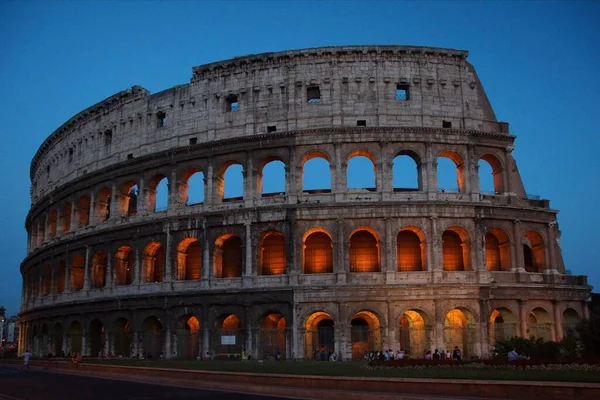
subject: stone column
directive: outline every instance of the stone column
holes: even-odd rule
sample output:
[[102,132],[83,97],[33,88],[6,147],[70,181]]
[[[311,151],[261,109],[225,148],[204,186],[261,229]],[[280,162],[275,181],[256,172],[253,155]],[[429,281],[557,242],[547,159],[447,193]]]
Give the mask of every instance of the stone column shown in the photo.
[[84,329],[82,332],[81,343],[81,355],[84,356],[89,356],[88,352],[87,339],[88,334],[87,330]]
[[422,174],[425,178],[423,181],[423,186],[422,190],[428,192],[428,200],[435,200],[437,197],[437,160],[434,155],[431,142],[425,142],[426,150],[426,154],[425,158],[422,162],[423,167]]
[[480,299],[479,304],[480,309],[479,322],[479,334],[480,338],[478,342],[479,342],[481,346],[480,353],[479,351],[481,357],[488,357],[490,354],[489,330],[488,315],[488,299]]
[[555,271],[558,272],[555,256],[555,247],[556,239],[555,241],[554,223],[548,223],[546,228],[547,232],[547,246],[548,251],[547,266],[547,270]]
[[209,342],[210,332],[208,328],[204,327],[202,330],[202,334],[203,336],[201,345],[202,347],[202,351],[201,355],[203,359],[206,357],[206,353],[209,352]]
[[50,214],[46,214],[44,223],[45,225],[44,236],[43,241],[44,243],[49,241],[51,239],[50,236]]
[[85,291],[89,291],[91,287],[90,271],[91,267],[91,253],[90,248],[89,246],[85,246],[85,256],[84,277],[84,283],[83,290]]
[[520,220],[513,220],[513,231],[514,241],[515,245],[513,249],[513,253],[515,254],[515,260],[516,264],[512,266],[511,270],[524,270],[524,258],[522,244],[522,240],[520,230]]
[[435,316],[434,328],[435,330],[435,341],[437,349],[442,349],[447,348],[445,343],[444,332],[444,327],[445,315],[443,314],[442,301],[443,300],[437,299],[434,300]]
[[387,157],[388,155],[386,150],[389,143],[386,141],[382,141],[379,143],[380,147],[380,157],[379,170],[376,177],[377,181],[377,190],[385,194],[384,195],[382,198],[386,198],[385,193],[389,196],[393,190],[393,173],[390,173],[393,167],[391,162],[388,162]]
[[168,187],[168,196],[167,211],[173,212],[180,206],[181,200],[179,194],[179,189],[180,185],[185,185],[185,184],[177,181],[177,175],[174,167],[171,171],[170,177],[168,180],[167,189]]
[[391,217],[385,217],[385,237],[383,240],[383,253],[381,257],[384,262],[384,267],[383,271],[394,274],[397,270],[396,264],[394,262],[396,257],[394,255],[396,249],[394,245],[394,237],[392,233],[391,222]]
[[70,258],[68,252],[65,256],[65,279],[64,292],[62,293],[67,293],[71,292],[71,267],[72,261]]
[[336,201],[342,200],[343,196],[347,189],[346,175],[347,167],[347,161],[342,161],[341,154],[341,142],[334,142],[334,160],[332,160],[332,164],[330,166],[331,175],[332,179],[332,192]]
[[246,287],[251,287],[253,282],[252,283],[253,271],[253,262],[252,239],[252,231],[250,222],[245,222],[245,267],[243,275],[243,285]]
[[71,207],[71,214],[70,227],[70,231],[72,231],[76,230],[79,225],[78,223],[77,214],[78,205],[75,201],[71,201],[72,206]]
[[141,282],[142,271],[141,268],[142,263],[140,261],[140,251],[136,242],[134,245],[134,264],[132,282],[133,285],[139,285]]
[[163,359],[168,360],[172,358],[172,348],[171,344],[172,336],[170,328],[168,324],[167,325],[165,331],[165,338],[163,354]]
[[580,302],[582,303],[582,309],[583,319],[589,320],[590,316],[589,306],[589,302],[587,301],[588,300]]
[[93,189],[90,195],[90,202],[88,212],[88,225],[93,227],[96,223],[96,219],[97,217],[95,211],[96,200],[95,196],[95,192]]
[[255,180],[258,172],[254,169],[252,157],[249,152],[246,157],[246,165],[243,170],[244,181],[243,183],[244,189],[243,198],[247,207],[253,207],[255,197],[261,195],[256,193],[256,184]]
[[106,282],[105,287],[110,288],[112,288],[114,285],[112,261],[113,258],[112,249],[110,245],[107,250],[106,262],[105,273],[105,278]]
[[168,221],[166,224],[166,242],[165,257],[165,261],[164,282],[171,282],[173,277],[172,266],[172,255],[173,251],[172,244],[172,237],[170,231],[170,224]]
[[209,248],[210,250],[210,244],[208,238],[208,234],[206,220],[204,218],[202,222],[203,226],[203,244],[202,248],[203,254],[203,260],[201,276],[201,280],[207,281],[213,276],[213,272],[211,267]]
[[[147,193],[148,191],[145,185],[145,181],[142,175],[139,180],[138,188],[138,192],[136,208],[136,215],[145,215],[149,210],[147,210]],[[155,210],[151,210],[153,212]]]
[[212,160],[210,157],[207,162],[206,175],[204,178],[205,184],[205,191],[204,204],[211,205],[215,203],[214,195],[214,184],[213,167]]
[[337,221],[337,226],[336,239],[338,240],[334,240],[336,248],[337,258],[334,262],[333,270],[337,275],[337,280],[338,284],[346,284],[346,274],[349,270],[349,266],[345,257],[346,255],[346,242],[344,225],[344,221],[341,217]]
[[109,219],[113,219],[117,217],[120,217],[121,213],[118,209],[120,196],[118,195],[117,190],[116,183],[113,182],[111,186],[110,200],[109,211]]
[[518,300],[519,308],[519,315],[520,331],[521,337],[526,338],[528,337],[527,333],[528,329],[527,322],[527,317],[526,302],[523,300]]
[[553,340],[555,341],[561,341],[564,335],[562,324],[562,319],[558,302],[555,300],[552,301],[553,311],[554,323]]
[[439,233],[437,228],[438,220],[437,216],[430,216],[430,232],[428,236],[430,245],[428,247],[428,258],[430,261],[430,271],[439,271],[443,270],[442,247],[441,235]]
[[289,165],[286,166],[286,195],[288,199],[289,204],[297,204],[297,196],[301,194],[298,192],[300,186],[297,185],[298,175],[298,169],[296,165],[296,155],[294,147],[288,147],[289,159]]
[[479,201],[479,195],[480,191],[479,184],[479,169],[478,160],[475,159],[475,145],[471,144],[467,144],[467,170],[466,183],[470,187],[469,191],[471,198],[471,200],[475,202]]

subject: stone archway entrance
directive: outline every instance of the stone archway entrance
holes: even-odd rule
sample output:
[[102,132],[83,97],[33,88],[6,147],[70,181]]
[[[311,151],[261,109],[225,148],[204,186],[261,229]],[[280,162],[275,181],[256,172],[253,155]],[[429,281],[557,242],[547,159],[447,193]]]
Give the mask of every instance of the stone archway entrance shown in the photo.
[[179,319],[175,334],[177,358],[191,360],[197,359],[200,353],[200,321],[193,315],[186,315]]

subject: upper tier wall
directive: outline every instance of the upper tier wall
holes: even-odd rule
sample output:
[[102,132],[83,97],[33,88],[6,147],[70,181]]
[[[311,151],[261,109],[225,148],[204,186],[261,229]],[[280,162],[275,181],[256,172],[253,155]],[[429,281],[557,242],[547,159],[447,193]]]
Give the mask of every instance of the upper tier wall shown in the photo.
[[[360,46],[323,48],[246,56],[193,68],[193,74],[190,84],[182,85],[151,95],[146,89],[138,86],[116,94],[76,115],[57,130],[42,145],[31,163],[32,199],[33,204],[44,195],[78,177],[124,160],[187,145],[240,136],[264,133],[270,130],[284,131],[312,128],[356,126],[359,119],[369,126],[392,126],[443,127],[444,123],[456,128],[502,133],[508,133],[507,124],[498,123],[474,69],[466,60],[467,51],[399,46]],[[309,102],[308,98],[314,93],[309,87],[319,87],[319,101]],[[396,92],[400,88],[407,91],[407,100],[398,100]]]

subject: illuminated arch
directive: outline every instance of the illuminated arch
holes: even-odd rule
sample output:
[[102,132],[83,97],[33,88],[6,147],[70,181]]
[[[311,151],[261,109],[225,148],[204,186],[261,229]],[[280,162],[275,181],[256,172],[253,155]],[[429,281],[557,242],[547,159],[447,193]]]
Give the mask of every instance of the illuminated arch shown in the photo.
[[[504,193],[503,174],[503,168],[502,164],[496,156],[491,154],[484,154],[479,158],[479,162],[483,161],[487,163],[491,167],[492,171],[493,186],[495,194],[500,194]],[[480,175],[480,183],[482,182],[482,178]]]
[[528,334],[530,338],[541,338],[545,341],[551,341],[553,338],[552,332],[553,328],[553,322],[551,317],[547,310],[543,307],[537,306],[530,311],[528,315]]
[[106,264],[107,258],[105,253],[101,251],[96,251],[92,258],[92,284],[94,288],[103,288],[106,284]]
[[506,340],[518,335],[517,334],[517,327],[519,322],[514,313],[509,309],[505,307],[499,307],[494,309],[490,315],[489,322],[489,342],[492,346],[497,341]]
[[179,280],[197,280],[201,278],[202,272],[202,252],[201,245],[197,238],[188,237],[182,240],[177,247],[177,263],[176,278]]
[[[281,157],[275,156],[271,156],[262,159],[258,164],[256,180],[256,192],[263,197],[267,197],[280,194],[285,192],[285,184],[286,174],[285,170],[286,166],[285,162]],[[267,178],[271,177],[271,179],[267,179],[270,185],[275,185],[275,178],[277,178],[277,187],[273,190],[267,192],[263,186],[264,176],[267,175]]]
[[376,314],[370,311],[364,310],[354,314],[350,321],[351,331],[351,345],[352,359],[357,360],[363,359],[365,352],[378,351],[382,350],[380,319]]
[[326,356],[329,351],[333,351],[335,348],[335,342],[334,338],[335,334],[335,322],[331,315],[322,311],[318,311],[311,314],[306,318],[304,325],[305,329],[304,346],[305,344],[304,355],[304,359],[320,359],[322,351]]
[[83,256],[77,254],[73,256],[71,268],[71,291],[78,291],[83,289],[84,285],[85,260]]
[[455,226],[450,226],[442,233],[442,249],[443,255],[444,271],[465,271],[470,269],[470,249],[468,232],[463,228]]
[[444,322],[444,338],[447,349],[451,351],[457,346],[461,351],[463,360],[474,354],[474,346],[477,342],[477,335],[475,329],[476,325],[474,316],[470,311],[461,307],[459,308],[454,308],[447,313]]
[[350,272],[378,272],[381,266],[379,239],[376,231],[370,227],[365,226],[355,229],[350,235],[349,246]]
[[429,317],[424,311],[417,309],[409,309],[403,311],[400,317],[399,324],[399,337],[400,347],[404,352],[412,357],[418,357],[422,355],[423,350],[431,348],[432,338],[432,330]]
[[397,255],[397,268],[399,272],[414,271],[424,271],[425,269],[427,257],[427,247],[424,232],[419,228],[415,226],[404,226],[399,232],[396,239]]
[[[456,170],[456,175],[458,191],[464,194],[465,190],[465,171],[464,160],[463,156],[456,152],[452,151],[443,151],[438,154],[438,158],[446,158],[451,160],[455,164]],[[438,168],[438,179],[441,174],[439,172],[439,165]],[[438,187],[438,190],[443,189]]]
[[511,267],[511,246],[510,239],[506,232],[499,228],[491,228],[485,235],[485,260],[486,270],[491,271],[510,271]]
[[216,277],[227,278],[242,277],[243,263],[242,240],[234,234],[228,233],[220,236],[215,242],[214,256],[213,257],[214,261],[215,275]]
[[132,248],[128,246],[122,246],[115,252],[114,261],[114,284],[117,286],[128,285],[132,284],[133,279],[134,259],[134,252]]
[[286,273],[286,256],[285,237],[279,232],[272,229],[261,234],[259,250],[259,270],[261,275],[278,275]]
[[546,268],[545,251],[545,247],[544,240],[541,234],[536,231],[532,230],[525,233],[523,239],[523,251],[525,268],[527,272],[541,272]]
[[303,269],[304,273],[329,273],[333,272],[333,247],[332,238],[328,231],[323,228],[318,227],[307,230],[303,237]]
[[150,242],[145,248],[143,254],[143,272],[144,282],[155,282],[153,283],[163,282],[164,277],[166,257],[165,250],[161,243],[157,242]]

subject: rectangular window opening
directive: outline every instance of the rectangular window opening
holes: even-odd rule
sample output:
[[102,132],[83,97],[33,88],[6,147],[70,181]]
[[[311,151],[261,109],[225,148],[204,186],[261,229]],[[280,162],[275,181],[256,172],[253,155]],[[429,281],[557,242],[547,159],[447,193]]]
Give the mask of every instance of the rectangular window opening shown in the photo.
[[357,120],[357,127],[364,127],[368,126],[366,124],[366,120]]
[[166,113],[163,111],[157,113],[157,127],[160,128],[165,127],[167,123],[166,117]]
[[104,145],[107,147],[111,145],[112,139],[112,132],[111,130],[107,130],[104,135]]
[[73,162],[73,160],[74,152],[72,148],[70,148],[69,151],[69,156],[68,160],[70,160],[67,162],[71,163]]
[[409,85],[397,85],[396,92],[396,100],[401,101],[407,101],[410,99],[409,92]]
[[451,121],[449,121],[443,120],[442,123],[443,128],[452,128],[452,125]]
[[315,85],[311,86],[307,86],[307,102],[310,103],[318,103],[321,101],[320,88],[319,86]]
[[197,143],[197,138],[190,138],[189,140],[189,144],[192,145],[198,144]]
[[226,102],[227,112],[235,112],[239,111],[239,107],[238,96],[236,95],[230,95],[226,98]]
[[267,126],[267,133],[273,133],[277,131],[277,130],[276,126]]
[[134,158],[134,157],[133,153],[129,153],[127,156],[127,159],[130,160]]

